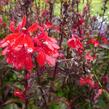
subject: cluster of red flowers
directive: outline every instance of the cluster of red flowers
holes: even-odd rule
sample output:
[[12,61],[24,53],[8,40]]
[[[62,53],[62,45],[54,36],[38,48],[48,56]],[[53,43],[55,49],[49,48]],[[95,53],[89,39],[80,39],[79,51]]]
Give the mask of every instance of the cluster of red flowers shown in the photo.
[[[22,21],[20,22],[16,28],[15,27],[15,23],[13,22],[10,23],[10,29],[12,33],[6,36],[0,43],[0,47],[5,49],[2,51],[2,55],[5,55],[7,63],[11,64],[17,69],[25,69],[29,71],[31,71],[33,67],[32,56],[32,54],[36,54],[37,61],[40,66],[42,66],[46,64],[53,65],[55,65],[56,58],[58,57],[58,52],[59,46],[57,45],[57,41],[53,38],[49,37],[46,32],[45,32],[43,27],[42,27],[36,23],[32,24],[33,25],[28,28],[25,28],[26,22],[26,17],[23,17]],[[32,38],[32,33],[37,31],[40,30],[36,36]]]
[[[72,38],[71,37],[68,41],[68,46],[75,50],[79,53],[81,54],[82,52],[83,54],[84,48],[82,41],[82,38],[81,38],[78,36],[74,34],[73,33]],[[91,52],[91,51],[87,51],[85,55],[85,57],[86,61],[91,62],[92,62],[96,59],[96,55],[92,55]],[[97,39],[93,38],[89,39],[87,42],[87,44],[91,44],[95,46],[93,47],[98,47],[99,45],[99,43]]]
[[93,88],[94,92],[93,100],[96,102],[101,95],[102,95],[103,89],[99,87],[98,83],[95,82],[91,76],[87,76],[85,77],[81,77],[79,81],[81,87],[82,86],[87,86],[88,85],[92,90]]
[[[37,61],[38,65],[42,67],[43,66],[47,64],[50,66],[54,66],[56,62],[56,59],[60,56],[58,52],[59,48],[59,47],[55,38],[49,37],[47,31],[44,31],[47,29],[52,27],[53,26],[52,23],[48,22],[46,22],[46,24],[42,26],[41,26],[37,23],[33,23],[30,27],[26,28],[26,17],[24,16],[21,22],[15,28],[15,22],[12,21],[10,24],[10,30],[12,33],[6,36],[0,43],[0,47],[3,48],[2,55],[4,55],[8,64],[10,64],[17,69],[21,70],[22,69],[27,69],[30,73],[34,65],[33,62],[34,58],[33,58],[35,55],[35,60]],[[84,49],[83,43],[82,42],[82,38],[75,34],[72,34],[72,38],[70,38],[67,42],[68,46],[73,49],[79,53],[83,53]],[[92,78],[88,77],[81,77],[80,80],[80,84],[81,86],[88,85],[92,88],[96,87],[95,86],[95,84]],[[85,55],[85,59],[90,62],[94,61],[96,59],[96,55],[91,56],[91,51],[87,51]],[[24,92],[18,89],[17,88],[13,94],[23,100],[25,99]],[[98,47],[99,45],[99,43],[97,39],[96,38],[92,38],[87,41],[87,44],[91,44],[95,46],[93,47]],[[102,41],[103,43],[107,44],[108,42],[108,40],[104,37],[103,36]],[[84,22],[81,18],[80,20],[81,24]],[[0,22],[1,24],[2,20],[0,17]],[[55,29],[59,30],[57,28],[57,27]],[[101,95],[101,91],[100,89],[100,93]],[[33,31],[35,33],[33,34]],[[34,35],[35,34],[37,35],[34,36]]]
[[60,55],[58,53],[59,45],[58,47],[57,42],[54,38],[48,37],[48,34],[44,32],[42,32],[42,33],[34,38],[35,46],[35,52],[36,50],[38,54],[37,55],[37,62],[40,63],[38,64],[42,66],[48,63],[50,66],[54,66],[55,64],[56,58]]
[[[51,66],[54,66],[56,62],[56,60],[59,55],[58,51],[59,47],[57,44],[57,43],[56,39],[53,38],[48,36],[47,32],[45,31],[47,27],[41,26],[37,23],[33,23],[31,27],[25,28],[26,24],[26,17],[23,17],[22,21],[18,24],[16,28],[15,27],[15,22],[12,21],[10,24],[10,30],[12,33],[6,36],[0,43],[0,47],[3,48],[2,54],[5,55],[7,63],[12,64],[15,68],[20,69],[26,69],[29,71],[31,71],[33,67],[32,57],[33,55],[31,54],[35,54],[36,56],[36,60],[40,66],[45,66],[43,65],[47,64]],[[72,38],[69,39],[67,43],[68,43],[68,46],[72,48],[78,52],[79,53],[83,53],[84,48],[83,45],[82,40],[78,35],[74,34],[72,34]],[[95,48],[99,46],[99,42],[94,38],[92,38],[88,40],[87,44],[93,44]],[[91,62],[92,61],[97,57],[95,56],[91,56],[91,53],[89,52],[87,52],[85,56],[85,58],[86,60]],[[46,24],[48,28],[52,26],[52,24],[48,23]],[[33,33],[32,35],[33,32],[37,33],[35,37],[32,37]],[[107,43],[107,41],[104,37],[103,40],[102,38],[103,42]],[[1,19],[0,21],[2,21]]]

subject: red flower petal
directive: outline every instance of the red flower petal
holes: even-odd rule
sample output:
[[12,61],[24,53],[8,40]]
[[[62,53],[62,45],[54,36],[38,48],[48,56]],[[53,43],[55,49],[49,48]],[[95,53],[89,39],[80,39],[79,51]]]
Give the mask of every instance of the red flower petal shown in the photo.
[[70,39],[69,39],[67,43],[68,43],[68,46],[72,48],[76,48],[76,46],[74,40]]
[[2,17],[1,16],[0,19],[0,25],[3,21]]
[[4,40],[7,42],[11,43],[12,42],[19,36],[19,33],[12,33],[14,34],[10,34],[7,36],[6,37]]
[[22,24],[21,22],[23,28],[26,24],[26,16],[24,16],[22,20]]
[[56,58],[52,57],[48,55],[46,55],[46,59],[47,63],[51,66],[55,66],[56,62]]
[[38,54],[37,59],[37,61],[40,66],[44,66],[46,61],[46,58],[45,53],[40,51]]
[[38,28],[38,24],[37,23],[33,23],[35,24],[31,24],[33,25],[29,27],[28,30],[29,32],[33,32],[37,30]]
[[24,37],[25,41],[23,44],[25,44],[26,42],[27,46],[27,51],[29,52],[33,52],[34,48],[34,44],[31,37],[30,36],[26,36]]
[[14,94],[14,96],[18,97],[23,101],[25,101],[25,96],[22,90],[18,89],[15,89]]

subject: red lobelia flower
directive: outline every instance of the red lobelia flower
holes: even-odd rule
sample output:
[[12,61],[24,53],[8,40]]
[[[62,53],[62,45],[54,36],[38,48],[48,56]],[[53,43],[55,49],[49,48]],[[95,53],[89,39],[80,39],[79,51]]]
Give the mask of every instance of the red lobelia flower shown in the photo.
[[98,47],[99,45],[99,43],[97,39],[93,38],[89,40],[88,43],[89,44],[93,44],[95,46],[93,47]]
[[69,47],[73,48],[74,49],[79,52],[82,52],[83,48],[83,45],[80,38],[78,38],[80,37],[76,35],[72,35],[72,38],[67,41],[69,42],[67,42]]
[[[47,33],[45,32],[44,27],[42,27],[38,24],[37,23],[33,23],[30,27],[26,29],[25,27],[26,23],[26,17],[23,17],[22,21],[20,22],[16,28],[15,27],[15,23],[13,22],[10,23],[10,29],[13,33],[10,34],[3,39],[0,43],[0,47],[5,49],[2,51],[2,55],[5,55],[7,63],[11,64],[17,69],[25,69],[29,71],[31,71],[33,66],[32,59],[31,55],[34,53],[38,54],[37,55],[37,61],[40,66],[42,66],[46,64],[49,64],[51,66],[55,65],[56,59],[57,58],[59,54],[58,53],[59,46],[57,45],[57,41],[53,38],[49,37]],[[35,31],[40,29],[40,32],[38,31],[38,35],[34,38],[34,42],[31,36],[31,33]]]
[[6,55],[6,59],[7,63],[14,65],[12,66],[19,70],[24,69],[29,70],[27,71],[31,71],[31,70],[33,66],[32,60],[31,53],[29,53],[24,49],[26,48],[21,48],[20,50],[16,50],[11,47],[9,47],[5,48],[5,49],[2,53],[2,55]]
[[79,81],[81,87],[82,86],[88,85],[92,88],[94,88],[95,84],[92,78],[88,76],[89,77],[81,77]]
[[103,36],[102,38],[101,36],[101,42],[102,40],[103,44],[108,44],[109,43],[108,38]]
[[23,17],[22,21],[20,22],[16,28],[15,27],[15,23],[13,22],[10,23],[10,29],[13,33],[10,34],[5,37],[0,43],[0,47],[5,49],[3,50],[2,54],[6,56],[6,59],[8,63],[13,65],[15,68],[20,69],[24,68],[28,70],[31,70],[32,68],[32,62],[31,53],[33,53],[34,49],[34,44],[32,39],[30,35],[30,33],[35,31],[36,29],[37,31],[37,24],[35,23],[30,27],[27,29],[25,28],[26,22],[26,17]]
[[57,57],[59,56],[58,52],[59,46],[57,45],[57,41],[53,38],[49,37],[47,33],[43,31],[41,31],[43,32],[34,38],[35,45],[35,49],[37,53],[37,55],[36,59],[39,65],[42,66],[46,64],[51,65],[49,66],[54,66],[56,62]]
[[14,96],[19,98],[20,100],[25,101],[25,96],[23,91],[17,88],[14,90]]
[[[15,23],[13,22],[10,23],[10,29],[13,33],[10,34],[6,36],[3,40],[1,44],[1,47],[4,47],[11,46],[12,48],[17,50],[23,47],[25,47],[27,51],[28,52],[32,52],[34,49],[34,45],[32,41],[32,38],[30,37],[30,33],[34,27],[33,26],[33,25],[27,29],[25,28],[26,22],[26,17],[23,17],[22,23],[21,21],[15,29],[15,25],[14,27]],[[32,29],[31,28],[32,26]]]
[[90,62],[94,61],[96,59],[96,55],[93,55],[92,57],[91,52],[92,51],[88,51],[85,56],[85,59]]

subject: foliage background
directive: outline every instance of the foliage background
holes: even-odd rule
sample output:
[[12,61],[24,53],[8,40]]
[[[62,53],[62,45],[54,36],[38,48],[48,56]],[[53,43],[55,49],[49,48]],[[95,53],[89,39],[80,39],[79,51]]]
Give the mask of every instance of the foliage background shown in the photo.
[[[48,31],[49,34],[54,36],[58,40],[61,47],[60,51],[65,55],[65,59],[60,59],[58,65],[52,68],[48,67],[40,68],[38,67],[34,69],[29,80],[31,84],[31,88],[27,92],[27,96],[29,101],[26,108],[24,103],[18,98],[13,95],[14,90],[16,87],[23,90],[24,86],[24,71],[18,71],[11,66],[6,63],[4,57],[0,55],[0,109],[27,109],[25,108],[32,109],[109,109],[109,76],[108,72],[109,66],[108,68],[109,62],[109,49],[108,45],[104,44],[97,48],[92,45],[85,49],[90,49],[99,56],[94,62],[93,62],[84,66],[84,58],[80,59],[79,55],[72,56],[72,50],[69,50],[69,47],[67,47],[66,42],[70,37],[70,23],[74,23],[78,20],[74,18],[71,20],[73,16],[77,17],[78,13],[83,11],[84,6],[87,6],[91,9],[85,14],[90,13],[88,17],[88,22],[86,22],[87,18],[84,19],[88,27],[83,27],[83,30],[88,30],[82,35],[91,37],[89,30],[90,30],[89,26],[91,25],[92,17],[99,15],[104,18],[106,18],[106,23],[108,23],[109,15],[109,8],[108,10],[109,1],[104,0],[79,0],[73,0],[74,10],[70,9],[71,3],[72,5],[72,0],[55,0],[57,1],[51,0],[48,4],[43,0],[0,0],[0,14],[3,18],[3,22],[0,26],[0,37],[2,38],[6,36],[9,32],[9,23],[13,18],[16,22],[16,23],[20,21],[25,13],[28,19],[28,25],[31,25],[33,21],[37,19],[40,23],[44,23],[46,18],[47,18],[52,22],[56,21],[57,26],[63,27],[60,33],[52,31],[53,30]],[[81,87],[79,84],[79,79],[83,76],[92,76],[94,81],[98,83],[103,92],[102,94],[96,102],[93,101],[93,96],[97,94],[97,90],[90,89],[90,85]],[[99,33],[99,29],[97,28],[94,33],[94,36],[98,38],[101,37]],[[42,12],[45,10],[50,13],[47,15],[42,16]],[[106,82],[104,85],[102,78],[106,75]],[[69,8],[69,10],[65,11],[66,4]],[[108,34],[104,35],[108,38]],[[70,10],[72,14],[74,15],[70,14]],[[19,2],[21,3],[19,6]],[[63,23],[63,25],[59,24]],[[91,30],[92,32],[95,30]],[[79,12],[78,11],[79,8]]]

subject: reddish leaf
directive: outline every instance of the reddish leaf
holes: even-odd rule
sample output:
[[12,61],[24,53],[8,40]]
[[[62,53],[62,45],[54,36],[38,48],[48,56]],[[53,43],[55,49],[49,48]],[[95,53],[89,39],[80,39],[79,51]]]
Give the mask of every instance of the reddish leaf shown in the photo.
[[26,17],[25,15],[20,23],[19,21],[18,27],[17,25],[16,31],[20,31],[21,29],[25,27],[26,23]]
[[12,21],[10,24],[10,28],[9,26],[10,31],[15,32],[15,22]]

